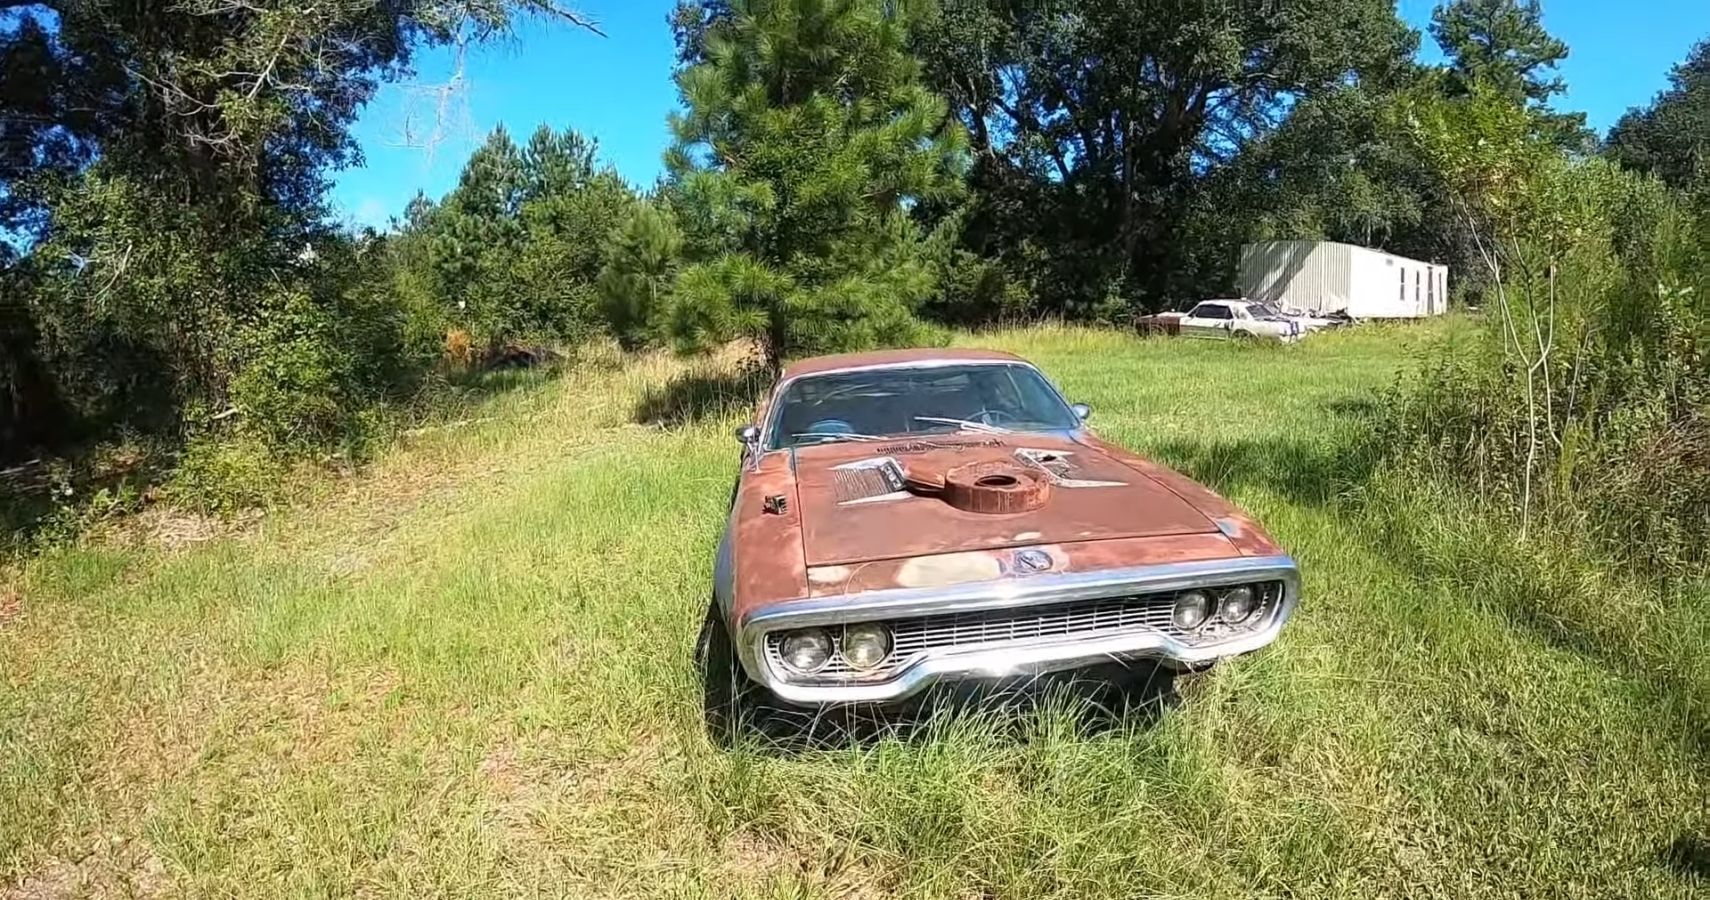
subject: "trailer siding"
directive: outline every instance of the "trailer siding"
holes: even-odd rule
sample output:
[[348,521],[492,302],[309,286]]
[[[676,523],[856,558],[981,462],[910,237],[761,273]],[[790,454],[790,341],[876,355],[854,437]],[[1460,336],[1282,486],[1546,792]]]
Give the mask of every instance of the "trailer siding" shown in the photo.
[[1439,314],[1446,310],[1447,269],[1441,266],[1352,245],[1318,241],[1264,241],[1244,246],[1239,267],[1239,282],[1244,296],[1318,314],[1343,311],[1357,318],[1411,318]]

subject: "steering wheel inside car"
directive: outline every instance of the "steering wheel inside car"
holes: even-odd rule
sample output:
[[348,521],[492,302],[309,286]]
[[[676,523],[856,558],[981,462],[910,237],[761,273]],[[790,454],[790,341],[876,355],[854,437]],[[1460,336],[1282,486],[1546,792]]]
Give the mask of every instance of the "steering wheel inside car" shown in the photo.
[[838,419],[823,419],[814,422],[808,426],[805,433],[818,434],[853,434],[855,430],[851,424],[844,420]]
[[1013,415],[1005,411],[987,408],[981,410],[972,416],[969,420],[996,427],[1009,427],[1017,424],[1019,420]]

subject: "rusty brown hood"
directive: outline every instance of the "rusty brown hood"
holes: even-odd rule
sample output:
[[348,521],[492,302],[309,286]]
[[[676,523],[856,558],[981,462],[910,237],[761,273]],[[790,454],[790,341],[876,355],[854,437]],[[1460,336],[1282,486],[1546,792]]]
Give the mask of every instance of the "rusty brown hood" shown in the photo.
[[[1099,449],[1055,434],[952,434],[870,443],[847,442],[799,448],[794,453],[805,562],[809,566],[840,565],[923,555],[1041,544],[1216,532],[1218,526],[1205,514],[1166,486]],[[1024,511],[992,513],[960,508],[930,485],[942,483],[946,472],[1001,470],[1006,467],[1045,484],[1043,499]]]

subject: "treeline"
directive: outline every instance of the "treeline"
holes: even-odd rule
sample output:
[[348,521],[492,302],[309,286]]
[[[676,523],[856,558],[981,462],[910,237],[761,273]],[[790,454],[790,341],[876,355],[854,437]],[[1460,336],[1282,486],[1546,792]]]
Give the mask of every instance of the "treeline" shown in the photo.
[[1052,317],[1112,323],[1231,290],[1240,244],[1263,238],[1328,238],[1370,245],[1454,265],[1475,297],[1483,284],[1470,231],[1455,211],[1444,175],[1421,155],[1412,111],[1425,99],[1462,100],[1480,86],[1529,111],[1539,138],[1564,154],[1589,154],[1596,142],[1579,116],[1549,107],[1564,86],[1552,71],[1568,50],[1544,30],[1536,3],[1461,0],[1438,9],[1431,32],[1451,61],[1435,68],[1414,62],[1420,37],[1379,0],[1290,5],[1257,2],[1167,13],[1133,0],[1029,2],[729,2],[681,2],[673,17],[683,109],[674,114],[666,177],[631,204],[588,205],[614,215],[579,232],[610,228],[603,264],[569,267],[576,287],[551,291],[502,261],[533,241],[560,242],[526,220],[532,182],[509,135],[497,133],[470,160],[461,185],[440,204],[418,200],[393,240],[414,247],[464,247],[449,267],[431,251],[411,250],[433,297],[460,302],[454,327],[493,347],[519,333],[526,317],[481,323],[482,310],[519,307],[465,296],[498,290],[558,308],[567,327],[548,336],[568,340],[602,329],[630,349],[653,345],[693,351],[741,336],[757,340],[770,363],[802,353],[931,340],[935,325]]
[[[1513,229],[1587,197],[1576,178],[1627,185],[1597,194],[1607,241],[1622,265],[1693,242],[1689,197],[1703,195],[1707,50],[1701,44],[1652,107],[1634,111],[1601,143],[1579,115],[1554,108],[1566,46],[1546,32],[1536,0],[1451,0],[1436,10],[1429,30],[1448,62],[1418,64],[1419,35],[1383,0],[1162,5],[1134,0],[682,0],[672,16],[681,96],[664,178],[640,192],[602,164],[590,137],[544,127],[521,143],[501,130],[476,150],[449,195],[415,200],[385,233],[336,228],[324,202],[327,174],[357,158],[349,127],[380,81],[406,73],[415,48],[501,36],[518,15],[579,19],[547,0],[468,0],[272,7],[210,0],[145,11],[53,0],[0,10],[0,460],[133,434],[182,448],[242,439],[275,456],[357,451],[393,409],[459,372],[604,334],[628,349],[667,347],[690,352],[749,337],[770,367],[796,354],[934,340],[940,327],[1047,316],[1105,323],[1231,291],[1239,245],[1258,238],[1325,238],[1370,245],[1453,266],[1459,297],[1507,311],[1535,289],[1514,282]],[[1666,242],[1622,233],[1636,208],[1680,210]],[[1658,307],[1651,269],[1624,268],[1622,303]],[[1507,155],[1466,158],[1450,133],[1482,140],[1495,121]],[[1625,395],[1552,381],[1578,405]],[[1587,317],[1586,341],[1613,333]]]

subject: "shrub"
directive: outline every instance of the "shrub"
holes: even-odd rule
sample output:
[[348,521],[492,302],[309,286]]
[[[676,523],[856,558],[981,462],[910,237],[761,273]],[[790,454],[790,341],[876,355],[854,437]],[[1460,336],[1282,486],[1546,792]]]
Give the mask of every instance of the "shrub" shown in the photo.
[[177,504],[200,512],[225,514],[273,505],[285,496],[288,466],[278,453],[257,438],[230,433],[215,433],[191,439],[181,453],[176,467],[165,488],[166,497]]
[[1387,445],[1409,466],[1468,485],[1488,504],[1516,518],[1522,538],[1545,527],[1596,543],[1612,554],[1664,577],[1688,574],[1710,559],[1710,317],[1704,301],[1710,278],[1700,211],[1653,180],[1621,171],[1599,160],[1573,161],[1535,153],[1524,134],[1524,119],[1474,110],[1472,134],[1447,129],[1453,155],[1441,157],[1469,221],[1481,239],[1493,284],[1482,344],[1441,351],[1395,398],[1386,427]]

